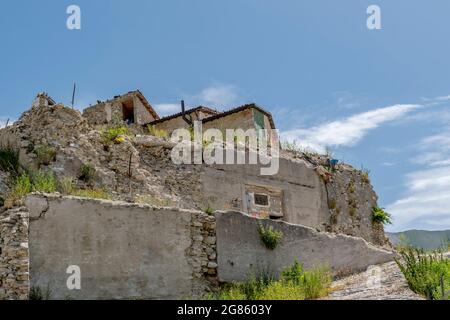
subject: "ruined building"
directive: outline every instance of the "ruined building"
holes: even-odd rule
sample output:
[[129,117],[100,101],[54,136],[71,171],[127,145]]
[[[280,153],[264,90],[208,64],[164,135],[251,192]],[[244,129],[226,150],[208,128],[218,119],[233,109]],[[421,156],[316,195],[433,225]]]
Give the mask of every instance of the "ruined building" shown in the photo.
[[[0,130],[0,147],[16,150],[19,156],[20,172],[31,171],[51,172],[56,178],[59,194],[30,196],[25,203],[20,199],[8,199],[8,190],[2,190],[5,205],[0,211],[1,246],[0,267],[0,284],[9,283],[4,295],[22,298],[28,275],[28,260],[20,258],[30,254],[31,284],[43,286],[49,281],[56,281],[54,290],[60,298],[69,293],[58,285],[64,282],[64,264],[80,265],[90,280],[83,297],[97,298],[164,297],[178,297],[189,294],[199,294],[218,281],[241,280],[250,269],[260,263],[269,264],[277,272],[297,259],[308,267],[320,262],[327,263],[336,273],[346,268],[354,271],[392,258],[389,243],[384,234],[383,225],[372,221],[372,209],[377,206],[377,198],[367,174],[343,163],[331,167],[328,156],[281,150],[278,174],[263,177],[260,173],[261,165],[175,165],[169,157],[175,144],[165,137],[153,135],[149,127],[168,132],[189,126],[191,121],[201,121],[204,128],[231,129],[275,129],[275,123],[270,113],[253,103],[224,112],[200,106],[161,119],[140,91],[134,91],[88,108],[82,113],[57,103],[46,94],[39,94],[33,105],[13,124]],[[284,236],[278,254],[261,247],[256,230],[260,220],[284,231]],[[114,202],[83,199],[94,191]],[[8,172],[0,174],[0,186],[7,180]],[[66,181],[73,181],[71,188],[59,188]],[[125,129],[115,135],[110,135],[118,125]],[[12,230],[21,230],[15,237],[5,236]],[[134,274],[121,275],[124,270],[135,270]],[[113,264],[103,253],[111,253]],[[103,277],[116,280],[105,281]]]

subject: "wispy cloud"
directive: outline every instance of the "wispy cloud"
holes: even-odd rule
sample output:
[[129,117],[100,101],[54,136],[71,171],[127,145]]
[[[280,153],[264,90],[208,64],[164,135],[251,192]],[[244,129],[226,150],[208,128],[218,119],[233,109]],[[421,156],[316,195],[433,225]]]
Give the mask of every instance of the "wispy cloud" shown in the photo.
[[159,115],[164,116],[180,112],[181,110],[181,106],[180,104],[170,103],[164,103],[162,104],[158,104],[154,105],[154,107]]
[[[395,226],[399,230],[407,228],[415,221],[420,220],[425,220],[432,216],[442,216],[448,219],[450,216],[450,209],[448,205],[450,202],[450,166],[446,166],[440,168],[417,171],[406,176],[406,192],[404,197],[387,206],[387,211],[393,214]],[[442,224],[440,228],[449,228],[450,226]]]
[[199,104],[204,104],[209,106],[218,107],[229,107],[237,103],[239,97],[236,86],[231,85],[227,85],[217,84],[211,86],[204,89],[198,94],[192,96],[191,98]]
[[404,196],[387,207],[387,210],[393,214],[396,228],[400,230],[407,228],[412,224],[419,224],[424,228],[435,228],[430,221],[432,220],[441,219],[442,223],[439,225],[439,229],[450,228],[450,224],[444,221],[450,221],[450,191],[450,130],[436,135],[432,135],[424,138],[416,145],[417,155],[413,161],[425,167],[422,169],[408,174],[405,179],[405,189]]
[[395,105],[377,109],[354,115],[347,118],[326,123],[307,129],[295,129],[282,133],[282,138],[292,141],[297,141],[303,148],[312,149],[320,152],[324,151],[326,147],[347,146],[352,146],[359,142],[369,131],[378,127],[382,124],[399,118],[416,109],[420,108],[420,105],[406,104],[408,105]]
[[[192,94],[186,94],[181,97],[186,101],[187,106],[190,107],[201,105],[219,109],[219,110],[236,106],[240,103],[241,98],[237,87],[233,85],[214,84],[201,90],[200,92]],[[153,105],[160,115],[168,115],[179,112],[181,109],[180,103],[168,102]]]

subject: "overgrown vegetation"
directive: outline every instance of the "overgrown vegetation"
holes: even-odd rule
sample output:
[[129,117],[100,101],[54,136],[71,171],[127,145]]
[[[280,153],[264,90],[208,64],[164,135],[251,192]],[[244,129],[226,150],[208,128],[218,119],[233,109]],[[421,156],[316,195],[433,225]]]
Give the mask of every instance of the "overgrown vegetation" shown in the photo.
[[9,192],[6,198],[7,201],[14,202],[19,200],[28,194],[32,192],[42,192],[51,193],[56,191],[57,182],[55,177],[52,172],[43,171],[39,170],[34,172],[28,173],[23,173],[20,175],[16,176],[11,179]]
[[39,192],[52,193],[56,191],[57,187],[57,181],[53,172],[49,171],[44,171],[41,170],[33,172],[30,175],[32,187],[32,191],[35,192]]
[[74,192],[76,188],[75,179],[71,177],[62,177],[58,182],[58,190],[60,193],[69,195],[73,193]]
[[88,198],[97,199],[110,199],[111,197],[107,190],[103,188],[94,188],[94,187],[83,189],[78,188],[76,184],[75,179],[71,177],[63,177],[58,181],[57,188],[59,192],[65,195],[70,195]]
[[135,197],[135,202],[138,203],[142,204],[146,204],[154,206],[166,207],[171,205],[171,201],[168,199],[163,199],[150,194],[147,194],[143,195],[139,195]]
[[109,199],[111,198],[109,194],[106,189],[100,188],[89,188],[87,189],[77,189],[72,192],[71,195],[88,198],[95,199]]
[[265,246],[266,248],[270,250],[274,250],[282,238],[284,234],[280,231],[274,230],[272,226],[266,227],[268,228],[264,227],[261,223],[258,226],[258,231],[262,242]]
[[44,289],[40,287],[33,286],[30,290],[29,297],[30,300],[50,300],[52,293],[48,285],[45,289],[44,287]]
[[155,136],[161,138],[166,138],[169,136],[167,131],[166,131],[162,129],[158,129],[154,126],[149,124],[148,126],[147,124],[148,133],[153,136]]
[[400,258],[395,260],[404,275],[410,287],[413,291],[426,297],[431,300],[450,300],[450,260],[443,256],[442,252],[426,253],[423,249],[419,249],[410,247],[407,247],[400,250]]
[[264,271],[256,274],[252,272],[246,282],[229,284],[222,287],[218,292],[208,295],[206,299],[215,300],[310,300],[319,298],[327,295],[332,281],[331,274],[327,268],[315,268],[306,272],[300,263],[296,262],[281,273],[279,280],[276,280],[270,272]]
[[40,145],[42,146],[39,146],[34,149],[34,153],[36,154],[38,163],[40,165],[49,165],[51,162],[55,161],[57,153],[56,149],[50,146]]
[[128,135],[129,135],[129,131],[128,127],[122,125],[120,126],[118,125],[101,130],[101,135],[105,143],[113,141],[114,142],[121,142],[117,139],[123,138]]
[[388,224],[392,224],[392,219],[391,215],[384,210],[384,208],[377,207],[373,207],[372,210],[372,222],[375,223]]
[[19,152],[11,147],[1,147],[0,150],[0,169],[3,171],[9,172],[14,174],[18,174],[19,164]]
[[210,215],[210,216],[214,214],[214,210],[215,211],[212,207],[208,206],[205,210],[204,208],[204,212],[209,215]]
[[80,169],[80,173],[78,177],[81,181],[83,181],[87,183],[90,183],[94,181],[96,172],[95,168],[92,166],[87,164],[83,164]]
[[361,181],[366,184],[369,184],[370,182],[370,170],[367,169],[363,167],[361,169]]

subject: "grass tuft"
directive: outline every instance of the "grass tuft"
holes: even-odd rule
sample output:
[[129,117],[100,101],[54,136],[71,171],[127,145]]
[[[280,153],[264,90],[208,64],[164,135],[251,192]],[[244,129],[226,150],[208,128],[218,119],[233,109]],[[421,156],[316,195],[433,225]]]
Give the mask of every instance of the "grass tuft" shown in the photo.
[[0,150],[0,169],[3,171],[9,172],[15,174],[17,174],[19,167],[19,152],[15,150],[11,147],[1,147]]
[[316,299],[327,295],[332,281],[331,274],[327,268],[315,268],[311,270],[304,270],[302,265],[296,262],[293,265],[287,268],[282,272],[279,280],[275,280],[270,273],[264,272],[257,274],[251,273],[246,282],[228,284],[224,286],[217,292],[208,295],[206,298],[210,300],[301,300]]

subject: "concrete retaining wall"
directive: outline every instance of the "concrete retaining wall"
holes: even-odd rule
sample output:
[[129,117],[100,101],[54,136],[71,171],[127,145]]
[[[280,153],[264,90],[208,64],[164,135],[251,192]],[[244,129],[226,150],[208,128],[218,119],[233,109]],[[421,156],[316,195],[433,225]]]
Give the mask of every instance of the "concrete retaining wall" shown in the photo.
[[[194,296],[205,291],[208,284],[204,275],[215,276],[215,256],[208,257],[210,252],[215,252],[215,242],[214,231],[210,232],[214,218],[200,212],[167,208],[161,208],[117,202],[45,195],[30,195],[25,202],[30,211],[30,248],[31,286],[51,289],[51,299],[122,299],[139,298],[162,299]],[[66,283],[69,276],[66,272],[68,267],[74,265],[81,268],[81,290],[68,290]]]
[[[218,275],[220,281],[228,282],[245,280],[250,272],[256,272],[260,270],[268,270],[276,274],[297,260],[307,268],[318,266],[328,266],[336,273],[347,273],[365,270],[368,266],[391,261],[394,257],[393,253],[374,246],[360,238],[339,234],[319,232],[311,228],[299,225],[295,225],[280,221],[264,220],[259,220],[237,212],[216,212],[217,235]],[[282,239],[274,250],[267,249],[261,241],[257,228],[260,223],[266,227],[271,226],[276,230],[282,231],[283,235]]]

